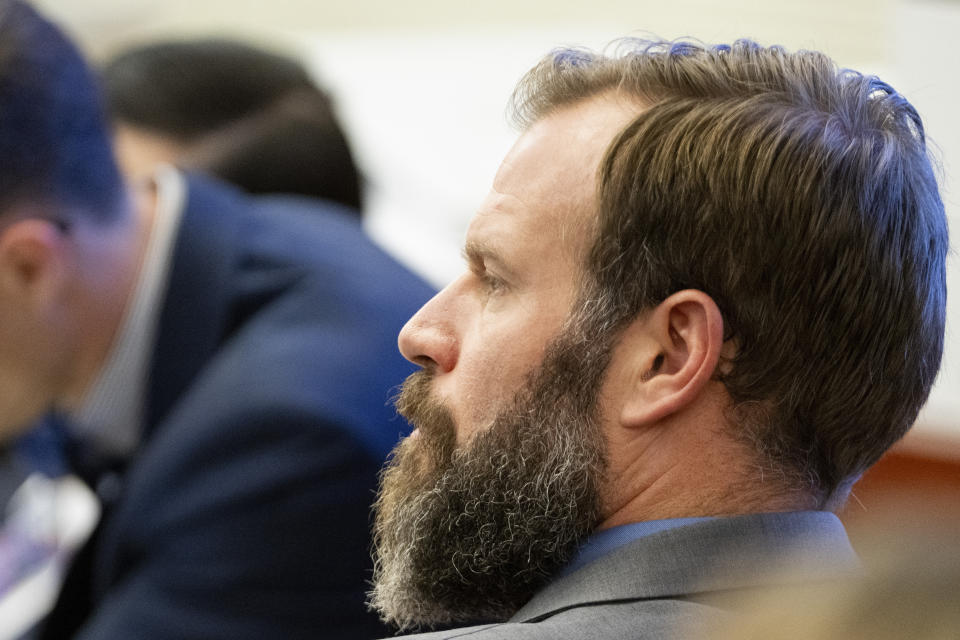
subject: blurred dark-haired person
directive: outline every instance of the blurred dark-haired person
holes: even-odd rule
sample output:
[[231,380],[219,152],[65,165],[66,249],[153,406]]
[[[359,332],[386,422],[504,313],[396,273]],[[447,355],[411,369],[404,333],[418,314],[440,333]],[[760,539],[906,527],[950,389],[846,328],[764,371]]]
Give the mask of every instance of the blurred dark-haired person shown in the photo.
[[321,198],[343,204],[359,214],[362,207],[361,180],[346,137],[327,94],[316,85],[302,65],[296,60],[240,42],[223,39],[201,39],[157,42],[126,50],[109,60],[100,73],[114,129],[114,143],[120,168],[133,180],[149,177],[158,163],[170,163],[211,173],[252,193],[288,193]]
[[115,164],[95,78],[63,34],[22,1],[0,3],[0,438],[10,441],[44,414],[55,410],[69,467],[97,490],[104,515],[68,571],[60,596],[38,637],[95,639],[244,638],[368,638],[384,631],[364,603],[369,573],[369,505],[381,462],[405,427],[385,401],[412,367],[396,353],[396,334],[409,314],[431,294],[428,287],[365,239],[356,216],[336,206],[287,198],[253,198],[220,183],[166,169],[136,190],[128,190]]
[[910,428],[936,377],[944,340],[947,224],[919,115],[904,97],[878,78],[838,69],[827,56],[738,41],[728,46],[627,40],[611,57],[580,50],[556,50],[530,71],[514,93],[513,111],[522,131],[470,225],[464,249],[468,270],[413,316],[399,336],[402,354],[423,368],[406,381],[396,406],[417,429],[397,447],[381,482],[375,520],[376,566],[371,605],[401,629],[486,619],[492,624],[417,636],[425,638],[665,638],[726,612],[733,597],[775,587],[769,575],[800,557],[791,582],[817,582],[858,572],[857,560],[834,510],[845,501],[853,482]]

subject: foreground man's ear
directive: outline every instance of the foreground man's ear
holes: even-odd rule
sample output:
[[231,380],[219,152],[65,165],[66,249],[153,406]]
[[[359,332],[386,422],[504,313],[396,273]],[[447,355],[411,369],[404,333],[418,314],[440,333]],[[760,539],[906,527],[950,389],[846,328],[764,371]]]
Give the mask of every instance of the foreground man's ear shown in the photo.
[[640,427],[653,424],[674,413],[690,406],[695,402],[713,376],[718,364],[723,344],[723,319],[719,309],[711,297],[702,291],[690,289],[678,292],[670,296],[652,310],[638,317],[625,333],[622,345],[630,355],[631,386],[622,408],[620,420],[625,427]]
[[30,218],[15,221],[0,233],[0,298],[15,305],[22,312],[38,312],[56,297],[64,278],[66,268],[64,251],[66,240],[62,230],[53,222],[36,218]]

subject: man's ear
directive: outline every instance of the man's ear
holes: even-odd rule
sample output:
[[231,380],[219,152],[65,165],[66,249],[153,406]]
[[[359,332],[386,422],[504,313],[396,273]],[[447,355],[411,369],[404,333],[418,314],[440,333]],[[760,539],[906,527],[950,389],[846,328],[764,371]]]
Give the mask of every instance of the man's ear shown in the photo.
[[4,300],[13,302],[20,312],[36,311],[53,300],[60,290],[67,275],[66,240],[62,230],[54,223],[40,218],[28,218],[15,221],[0,233],[0,293]]
[[718,307],[710,296],[700,290],[683,290],[670,296],[651,311],[637,318],[624,335],[625,342],[620,346],[632,352],[632,375],[631,386],[622,409],[621,422],[627,427],[650,425],[691,404],[701,393],[715,373],[723,345],[723,319]]

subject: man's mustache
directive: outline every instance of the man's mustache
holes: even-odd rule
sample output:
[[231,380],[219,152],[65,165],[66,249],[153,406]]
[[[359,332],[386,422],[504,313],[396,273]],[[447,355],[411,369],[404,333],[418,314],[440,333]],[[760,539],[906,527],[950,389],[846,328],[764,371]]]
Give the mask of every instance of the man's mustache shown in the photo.
[[442,444],[445,449],[456,441],[456,430],[452,412],[432,395],[432,384],[435,377],[432,371],[425,369],[412,373],[404,382],[394,401],[397,411],[414,427],[420,431],[420,438],[432,442],[436,445]]

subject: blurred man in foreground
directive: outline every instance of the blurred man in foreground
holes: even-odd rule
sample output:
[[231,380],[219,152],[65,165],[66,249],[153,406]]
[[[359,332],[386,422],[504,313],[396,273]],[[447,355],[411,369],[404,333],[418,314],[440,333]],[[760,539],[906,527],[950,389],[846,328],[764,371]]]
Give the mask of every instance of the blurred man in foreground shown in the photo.
[[732,596],[773,586],[767,575],[801,555],[794,581],[829,580],[856,570],[857,562],[834,510],[845,501],[854,480],[910,427],[927,396],[940,363],[944,335],[946,223],[919,116],[905,98],[877,78],[839,70],[819,52],[790,53],[743,41],[714,48],[693,43],[629,42],[612,58],[574,49],[552,52],[519,83],[512,109],[523,132],[502,165],[466,236],[467,272],[420,310],[399,335],[403,355],[424,368],[406,382],[397,407],[418,429],[398,447],[384,476],[376,510],[376,561],[372,606],[402,629],[486,618],[495,624],[422,636],[432,638],[661,638],[714,615]]
[[70,468],[98,491],[104,514],[92,538],[78,554],[41,637],[97,639],[242,638],[368,638],[384,631],[364,604],[369,559],[368,506],[382,460],[405,427],[385,401],[411,368],[395,351],[395,336],[405,318],[430,296],[426,286],[366,240],[354,213],[291,199],[251,199],[223,185],[166,169],[140,191],[126,190],[114,163],[94,81],[74,46],[24,2],[0,2],[0,437],[10,440],[51,408],[61,414]]

